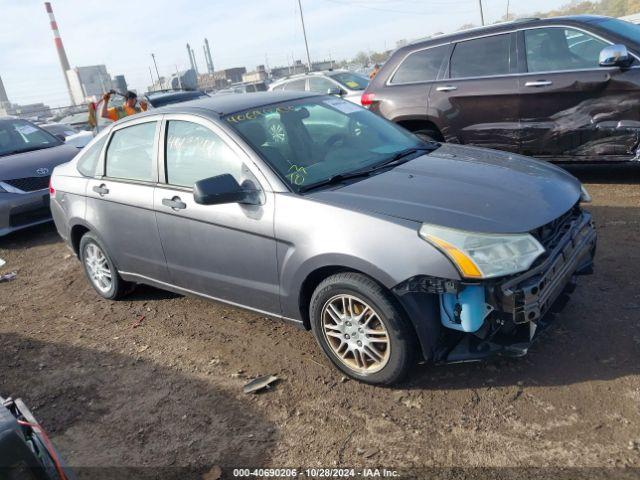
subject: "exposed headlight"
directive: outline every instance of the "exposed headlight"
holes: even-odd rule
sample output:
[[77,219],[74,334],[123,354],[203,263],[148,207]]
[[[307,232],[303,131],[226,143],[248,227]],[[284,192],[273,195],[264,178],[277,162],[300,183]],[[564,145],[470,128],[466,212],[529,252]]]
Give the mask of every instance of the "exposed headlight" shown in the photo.
[[583,203],[591,203],[592,199],[591,195],[588,192],[584,186],[585,185],[581,185],[581,191],[580,202]]
[[537,240],[529,234],[491,234],[470,232],[428,224],[423,224],[419,231],[420,236],[441,250],[456,266],[464,278],[488,278],[512,274],[527,270],[532,264],[545,250]]

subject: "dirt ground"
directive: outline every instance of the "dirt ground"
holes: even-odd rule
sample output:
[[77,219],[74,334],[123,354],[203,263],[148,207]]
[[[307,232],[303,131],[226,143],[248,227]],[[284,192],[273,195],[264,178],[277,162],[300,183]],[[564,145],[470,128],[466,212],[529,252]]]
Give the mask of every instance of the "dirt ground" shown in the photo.
[[[640,475],[640,240],[640,165],[633,167],[575,167],[570,170],[584,181],[594,200],[590,208],[598,224],[599,242],[595,275],[580,278],[577,290],[556,323],[523,359],[439,367],[418,365],[408,381],[397,388],[377,388],[345,380],[322,355],[310,334],[290,325],[227,306],[142,286],[120,303],[101,300],[84,277],[81,267],[49,224],[0,239],[0,257],[8,261],[0,273],[17,271],[16,280],[0,284],[0,395],[22,397],[49,432],[69,465],[89,467],[115,466],[208,468],[219,464],[228,478],[232,467],[287,467],[382,466],[405,469],[431,467],[636,467],[618,471]],[[281,380],[270,391],[257,395],[245,395],[241,388],[250,378],[266,374],[277,374]]]

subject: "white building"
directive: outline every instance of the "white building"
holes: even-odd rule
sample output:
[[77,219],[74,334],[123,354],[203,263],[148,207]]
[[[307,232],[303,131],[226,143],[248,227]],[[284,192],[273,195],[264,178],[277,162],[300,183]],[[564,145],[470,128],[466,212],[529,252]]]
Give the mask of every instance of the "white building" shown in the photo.
[[69,81],[73,98],[74,104],[82,104],[91,101],[97,101],[100,96],[112,88],[112,80],[106,69],[106,65],[96,65],[94,66],[77,67],[67,71],[67,77]]

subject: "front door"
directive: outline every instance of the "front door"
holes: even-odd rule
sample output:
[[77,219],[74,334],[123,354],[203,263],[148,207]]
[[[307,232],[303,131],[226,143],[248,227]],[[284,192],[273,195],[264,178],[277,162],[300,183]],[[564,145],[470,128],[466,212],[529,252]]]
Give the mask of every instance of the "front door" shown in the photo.
[[432,86],[429,96],[429,115],[439,119],[443,136],[447,142],[476,145],[485,147],[518,152],[519,144],[518,92],[517,78],[514,74],[517,69],[515,34],[505,33],[463,41],[456,44],[452,52],[448,68],[448,78],[438,81]]
[[87,182],[87,221],[93,226],[112,257],[119,271],[163,281],[167,281],[167,270],[158,232],[153,207],[154,190],[157,179],[156,156],[160,121],[145,118],[137,121],[128,122],[113,131],[108,141],[104,161],[98,166],[99,174]]
[[[226,135],[218,126],[206,120],[186,115],[166,115],[164,127],[164,168],[160,180],[166,184],[156,189],[154,202],[159,230],[172,283],[178,287],[214,298],[277,315],[280,311],[276,254],[276,243],[274,237],[274,196],[264,188],[266,182],[251,161]],[[259,206],[234,203],[216,205],[202,205],[194,202],[193,187],[196,181],[222,174],[232,174],[240,185],[253,186],[262,190]]]
[[599,67],[599,53],[609,42],[593,34],[577,28],[557,26],[521,30],[518,34],[526,72],[519,79],[519,89],[521,94],[520,111],[522,126],[522,153],[554,160],[588,160],[629,159],[633,156],[638,145],[638,130],[640,126],[640,96],[638,90],[640,73],[637,68]]

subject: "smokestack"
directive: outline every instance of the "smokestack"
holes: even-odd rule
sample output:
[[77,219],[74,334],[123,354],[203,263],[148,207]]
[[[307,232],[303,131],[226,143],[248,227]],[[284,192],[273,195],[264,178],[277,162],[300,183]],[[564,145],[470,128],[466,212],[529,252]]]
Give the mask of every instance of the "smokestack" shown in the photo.
[[214,67],[209,44],[208,39],[204,39],[205,46],[204,44],[205,52],[205,57],[207,65],[208,73],[213,74],[214,72]]
[[0,107],[4,104],[8,104],[9,102],[1,77],[0,78]]
[[59,33],[58,26],[53,13],[51,3],[49,2],[45,2],[45,7],[49,17],[51,26],[54,36],[54,41],[57,51],[70,98],[72,103],[75,104],[69,80],[66,72],[71,69],[70,68],[67,56]]
[[198,70],[197,61],[196,63],[195,53],[193,49],[190,49],[190,53],[192,60],[192,64],[194,68],[196,75],[199,74]]
[[194,61],[192,55],[192,51],[189,44],[187,42],[186,46],[189,57],[189,58],[191,69],[195,71],[196,69],[194,63]]

